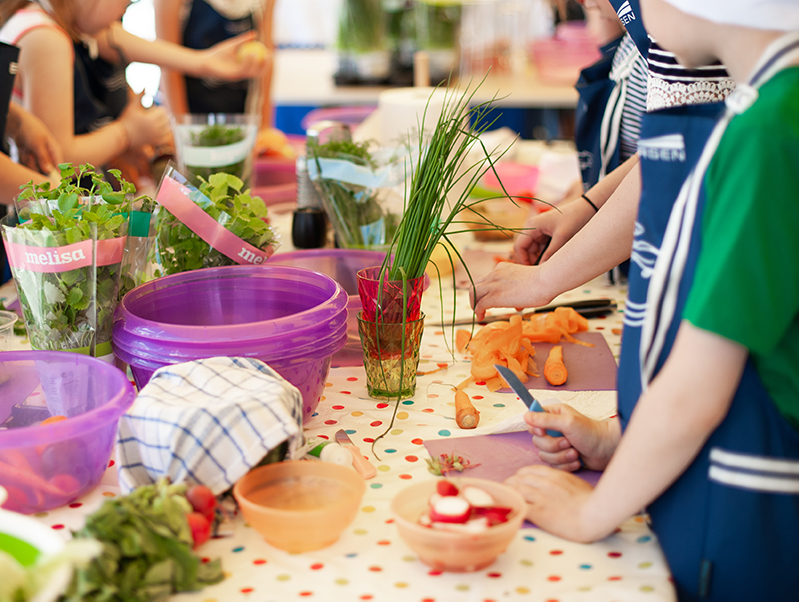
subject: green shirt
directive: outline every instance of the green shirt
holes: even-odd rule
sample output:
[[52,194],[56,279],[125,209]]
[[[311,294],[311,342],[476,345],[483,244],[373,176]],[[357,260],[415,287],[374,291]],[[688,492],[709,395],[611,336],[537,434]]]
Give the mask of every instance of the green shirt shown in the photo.
[[780,412],[799,430],[799,66],[781,71],[760,89],[758,99],[748,110],[731,121],[710,164],[705,180],[706,202],[702,220],[702,248],[683,317],[696,326],[742,344],[748,349],[756,369]]

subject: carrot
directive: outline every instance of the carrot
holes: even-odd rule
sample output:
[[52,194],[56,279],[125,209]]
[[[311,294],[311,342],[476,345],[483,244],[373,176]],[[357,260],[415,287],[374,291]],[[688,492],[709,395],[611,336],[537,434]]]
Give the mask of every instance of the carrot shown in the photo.
[[552,348],[545,364],[543,372],[545,378],[550,384],[555,386],[564,384],[567,380],[568,372],[563,360],[562,347],[558,345]]
[[471,429],[476,427],[479,422],[479,413],[472,403],[468,395],[463,391],[457,390],[455,394],[456,422],[461,429]]
[[56,423],[62,421],[67,420],[67,417],[62,415],[53,415],[44,420],[40,424],[40,426],[44,426],[50,424]]

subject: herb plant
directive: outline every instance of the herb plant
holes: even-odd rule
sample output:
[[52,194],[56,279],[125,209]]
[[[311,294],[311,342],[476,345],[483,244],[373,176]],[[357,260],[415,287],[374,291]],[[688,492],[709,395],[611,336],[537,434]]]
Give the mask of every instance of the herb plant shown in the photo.
[[[191,193],[190,198],[209,215],[226,229],[253,246],[263,250],[277,245],[277,237],[267,222],[267,207],[261,198],[251,196],[249,190],[242,191],[243,183],[238,177],[224,173],[215,173],[206,181],[201,179],[200,188]],[[236,265],[235,261],[210,246],[164,207],[158,207],[154,214],[155,238],[152,250],[157,267],[156,276],[172,274],[203,268]]]
[[386,17],[380,0],[345,0],[341,10],[340,16],[337,45],[339,49],[362,53],[377,50],[384,50],[386,43],[385,31],[386,23]]
[[[221,124],[214,124],[190,135],[190,145],[198,147],[216,147],[227,146],[244,140],[246,136],[244,128]],[[243,179],[246,161],[242,160],[229,165],[213,167],[198,165],[187,165],[186,170],[199,181],[209,179],[213,173],[222,172]]]
[[185,496],[186,485],[171,485],[164,479],[152,485],[141,486],[128,495],[105,501],[97,511],[88,517],[85,526],[74,534],[74,538],[94,538],[102,544],[103,552],[86,567],[77,571],[62,601],[73,602],[124,601],[128,602],[165,600],[174,593],[198,590],[223,579],[220,559],[205,563],[192,552],[192,536],[187,517],[192,508]]
[[[322,196],[322,202],[334,222],[336,233],[339,239],[339,244],[347,248],[385,248],[392,239],[400,218],[395,214],[385,211],[378,199],[378,190],[344,181],[319,177],[315,183]],[[356,143],[351,140],[331,140],[323,144],[310,140],[308,144],[308,152],[312,159],[317,161],[317,170],[321,175],[318,159],[322,158],[337,159],[373,169],[377,167],[369,151],[369,142]]]
[[[130,196],[136,193],[133,184],[125,181],[117,170],[109,170],[120,182],[121,190],[116,191],[88,164],[74,167],[70,164],[61,164],[61,183],[52,190],[49,183],[35,185],[31,182],[24,187],[17,201],[19,223],[14,227],[4,225],[3,234],[8,241],[28,247],[49,248],[60,247],[88,240],[106,240],[127,236]],[[102,266],[92,265],[64,271],[42,272],[20,267],[12,268],[32,348],[46,350],[63,350],[87,348],[104,344],[110,346],[112,318],[116,306],[121,262]]]

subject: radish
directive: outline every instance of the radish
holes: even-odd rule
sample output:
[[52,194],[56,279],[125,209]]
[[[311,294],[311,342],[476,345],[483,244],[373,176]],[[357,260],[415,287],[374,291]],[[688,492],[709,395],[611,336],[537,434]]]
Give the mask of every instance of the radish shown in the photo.
[[471,507],[466,499],[456,496],[444,496],[439,498],[433,503],[430,504],[430,517],[434,522],[455,523],[463,523],[467,521],[471,513]]
[[465,486],[461,493],[471,506],[476,507],[486,507],[495,505],[495,501],[489,493],[483,489],[473,486]]
[[451,481],[443,480],[438,482],[436,487],[438,495],[445,496],[454,496],[458,495],[459,491],[457,487]]
[[486,518],[482,517],[481,518],[469,520],[464,523],[456,523],[434,522],[430,523],[432,528],[438,530],[445,530],[451,532],[455,532],[473,534],[480,533],[488,529],[491,525],[489,521]]

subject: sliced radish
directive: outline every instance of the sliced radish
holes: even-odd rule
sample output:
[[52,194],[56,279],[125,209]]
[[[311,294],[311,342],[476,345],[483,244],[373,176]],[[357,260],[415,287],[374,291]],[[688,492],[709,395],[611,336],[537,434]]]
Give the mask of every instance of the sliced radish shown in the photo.
[[489,522],[486,518],[481,517],[481,518],[470,520],[464,523],[432,522],[431,526],[433,529],[454,532],[474,534],[483,532],[491,526]]
[[507,522],[509,514],[512,512],[512,508],[501,507],[497,506],[493,506],[489,507],[485,507],[473,508],[473,515],[485,518],[491,526]]
[[439,498],[434,502],[430,502],[430,518],[435,522],[458,523],[464,523],[469,519],[471,512],[471,507],[469,503],[466,499],[455,496],[445,496]]
[[481,488],[473,486],[465,486],[461,493],[471,506],[476,507],[485,507],[494,506],[496,502],[488,492]]
[[419,524],[423,526],[430,527],[432,523],[432,520],[428,514],[422,513],[424,514],[420,515],[419,520],[418,519]]
[[459,491],[457,487],[451,482],[446,480],[438,481],[436,488],[439,495],[444,496],[454,496],[458,495]]

